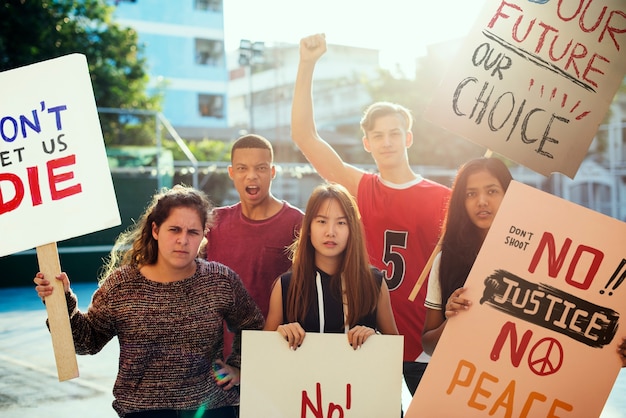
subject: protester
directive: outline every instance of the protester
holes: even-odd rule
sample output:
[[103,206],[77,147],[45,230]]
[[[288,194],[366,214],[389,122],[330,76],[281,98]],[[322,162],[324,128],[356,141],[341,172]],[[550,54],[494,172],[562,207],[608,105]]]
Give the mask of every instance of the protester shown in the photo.
[[440,252],[435,259],[432,265],[425,304],[426,308],[426,319],[422,339],[424,350],[431,356],[449,317],[470,306],[470,301],[462,297],[464,290],[463,286],[475,260],[512,178],[511,173],[503,162],[496,158],[478,158],[469,161],[459,169],[453,185]]
[[[449,318],[471,307],[471,301],[463,297],[464,284],[489,230],[512,178],[511,173],[503,162],[496,158],[478,158],[469,161],[460,168],[455,179],[447,213],[445,231],[442,242],[442,249],[433,262],[425,305],[427,309],[422,341],[425,351],[431,355],[434,351]],[[626,367],[626,337],[624,337],[617,348],[622,367]]]
[[[75,347],[78,354],[96,354],[114,337],[118,338],[120,349],[119,369],[113,391],[113,407],[120,417],[238,417],[241,329],[262,329],[263,316],[234,271],[221,264],[197,258],[198,250],[210,221],[211,204],[204,193],[187,187],[177,186],[157,193],[137,223],[118,237],[97,289],[86,312],[77,310],[77,299],[70,287],[70,281],[64,272],[55,278],[63,282]],[[230,357],[223,363],[223,320],[236,334]],[[46,298],[53,290],[50,280],[38,272],[34,280],[39,297]]]
[[344,185],[357,200],[362,217],[370,263],[382,271],[390,293],[391,303],[399,331],[404,337],[404,357],[403,372],[409,391],[414,394],[429,357],[422,352],[421,337],[425,314],[424,302],[426,286],[424,286],[413,300],[409,299],[416,282],[436,246],[450,189],[424,178],[412,170],[409,164],[407,149],[413,144],[412,117],[407,109],[397,104],[382,102],[374,103],[366,110],[361,122],[363,148],[372,155],[379,173],[368,173],[343,161],[331,146],[318,135],[313,115],[312,82],[315,64],[326,51],[326,41],[323,33],[303,38],[300,42],[300,59],[293,98],[291,128],[293,140],[323,179]]
[[291,247],[293,262],[292,270],[280,276],[273,287],[265,330],[276,330],[283,335],[292,349],[297,349],[303,342],[306,332],[335,333],[347,333],[348,342],[355,349],[359,348],[369,337],[377,332],[394,335],[398,334],[390,303],[389,293],[380,271],[369,265],[359,213],[355,200],[343,186],[336,184],[324,184],[315,188],[307,204],[301,230],[298,238]]
[[[288,248],[294,240],[300,227],[303,215],[302,211],[283,200],[278,199],[272,195],[271,186],[276,173],[273,157],[273,147],[267,139],[259,135],[247,134],[237,139],[231,149],[231,163],[227,170],[239,195],[239,200],[236,204],[215,209],[215,223],[207,232],[206,256],[207,260],[220,262],[237,272],[248,292],[260,308],[263,315],[267,316],[272,285],[276,278],[291,267]],[[232,334],[225,328],[225,342],[231,342]],[[228,356],[228,343],[224,354]]]
[[216,208],[214,212],[215,224],[207,231],[206,258],[227,265],[239,274],[246,288],[260,308],[263,314],[267,315],[272,284],[276,278],[291,267],[288,250],[295,238],[303,217],[303,212],[286,201],[277,199],[271,192],[271,185],[276,173],[276,168],[273,161],[273,149],[271,144],[265,137],[249,134],[236,139],[231,150],[231,162],[228,171],[241,200],[233,205]]

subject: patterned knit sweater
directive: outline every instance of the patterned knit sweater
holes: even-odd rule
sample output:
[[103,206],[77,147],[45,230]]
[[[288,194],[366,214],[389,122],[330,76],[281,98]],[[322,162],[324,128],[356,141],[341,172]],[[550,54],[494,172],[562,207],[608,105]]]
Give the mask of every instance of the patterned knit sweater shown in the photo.
[[196,409],[202,406],[208,409],[239,404],[239,387],[226,391],[217,385],[212,375],[212,362],[223,355],[223,320],[236,334],[231,353],[226,362],[240,368],[241,329],[260,330],[263,326],[263,317],[259,309],[247,293],[236,273],[222,264],[196,259],[196,273],[187,279],[168,283],[153,282],[145,278],[136,267],[128,266],[121,267],[108,277],[94,294],[86,314],[77,310],[77,297],[71,292],[66,294],[74,342],[77,354],[96,354],[116,335],[120,345],[119,369],[113,392],[115,399],[112,405],[121,418],[130,412],[154,409]]

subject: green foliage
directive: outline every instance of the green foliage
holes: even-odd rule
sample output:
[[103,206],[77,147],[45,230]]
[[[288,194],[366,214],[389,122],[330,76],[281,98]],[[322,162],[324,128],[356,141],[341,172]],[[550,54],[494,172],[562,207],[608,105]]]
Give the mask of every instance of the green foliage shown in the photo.
[[[204,139],[200,141],[185,141],[186,145],[197,160],[201,162],[230,162],[230,144],[217,140]],[[174,160],[177,161],[184,161],[189,160],[174,140],[167,140],[162,142],[164,148],[172,151]]]
[[[149,79],[146,69],[146,61],[142,54],[143,47],[138,44],[138,37],[135,31],[112,23],[113,7],[103,0],[5,0],[0,7],[0,71],[19,67],[73,53],[83,53],[87,60],[97,107],[153,110],[158,112],[162,98],[160,91],[151,96],[146,93]],[[101,121],[106,145],[118,145],[131,142],[128,138],[139,139],[132,144],[154,144],[154,131],[149,128],[130,127],[127,132],[120,117],[110,114]]]
[[[229,194],[233,190],[232,182],[227,173],[225,166],[207,168],[205,163],[230,162],[230,152],[231,144],[217,140],[204,139],[200,141],[185,141],[186,145],[200,164],[199,174],[200,180],[199,188],[205,191],[215,205],[222,205]],[[164,148],[172,151],[173,159],[179,162],[188,161],[188,158],[178,146],[176,142],[170,139],[167,139],[162,142]],[[185,184],[189,185],[193,184],[192,174],[187,170],[177,170],[174,180],[174,184]]]

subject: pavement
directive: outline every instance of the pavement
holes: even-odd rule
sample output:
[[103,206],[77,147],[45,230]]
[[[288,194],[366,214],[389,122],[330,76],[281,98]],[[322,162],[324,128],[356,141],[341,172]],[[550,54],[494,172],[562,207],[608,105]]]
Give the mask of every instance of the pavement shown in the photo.
[[[116,340],[112,341],[99,353],[93,356],[76,356],[80,377],[59,383],[51,338],[45,324],[47,316],[46,310],[32,287],[0,289],[0,418],[65,418],[69,416],[96,418],[117,418],[111,404],[113,400],[112,389],[117,370],[119,350]],[[626,370],[622,368],[600,418],[626,418]],[[86,310],[97,284],[73,283],[72,287],[79,300],[79,309]],[[404,387],[403,404],[406,411],[411,399],[409,392]]]

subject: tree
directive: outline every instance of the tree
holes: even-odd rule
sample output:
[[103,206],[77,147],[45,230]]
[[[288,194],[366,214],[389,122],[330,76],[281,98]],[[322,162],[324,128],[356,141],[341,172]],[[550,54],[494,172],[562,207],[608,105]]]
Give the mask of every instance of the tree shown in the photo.
[[[161,94],[147,95],[149,77],[146,71],[146,61],[142,54],[143,46],[139,45],[137,33],[129,28],[124,28],[112,22],[113,7],[103,0],[5,0],[0,7],[0,72],[72,53],[81,53],[86,55],[97,107],[160,110]],[[108,114],[100,117],[106,145],[123,143],[128,140],[122,115]],[[132,137],[144,138],[143,143],[150,141],[154,144],[154,135],[137,135],[136,125]],[[155,132],[153,127],[145,126],[146,132]]]

